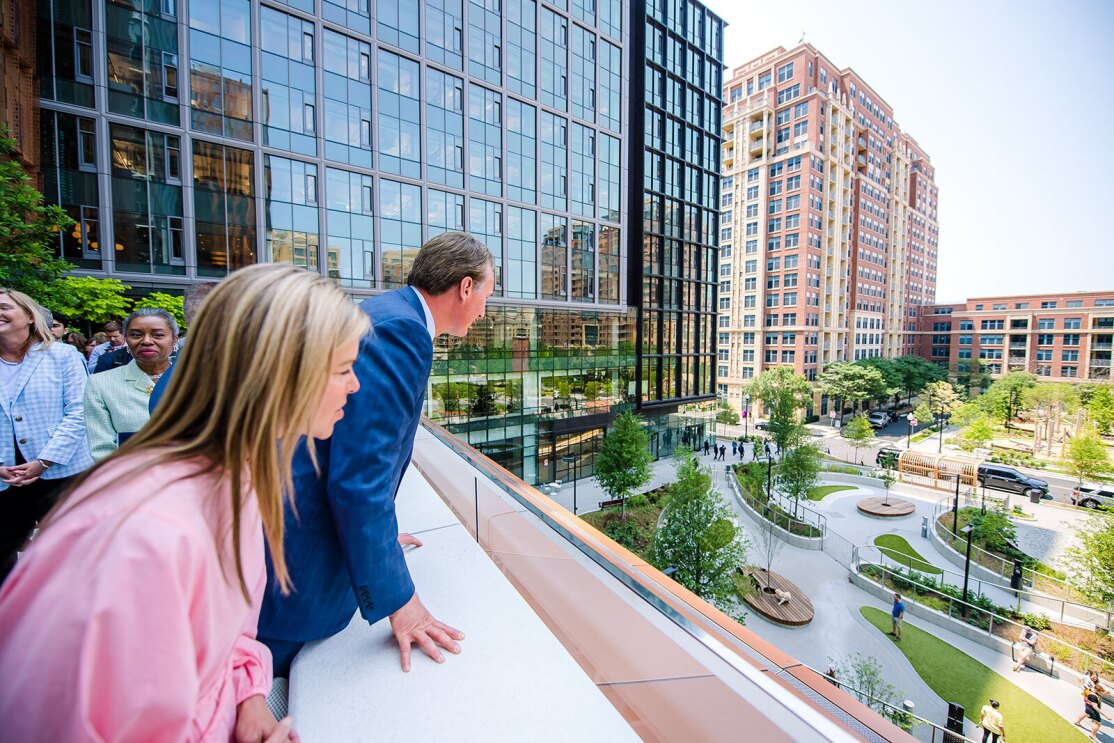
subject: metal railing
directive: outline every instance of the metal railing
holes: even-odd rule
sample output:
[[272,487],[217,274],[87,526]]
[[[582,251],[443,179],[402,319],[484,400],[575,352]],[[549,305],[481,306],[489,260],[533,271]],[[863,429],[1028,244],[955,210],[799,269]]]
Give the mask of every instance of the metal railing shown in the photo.
[[[1078,592],[1066,581],[1023,565],[1023,581],[1039,592],[1052,597],[1063,596],[1078,596]],[[955,508],[955,495],[939,500],[934,507],[932,521],[935,532],[944,544],[960,554],[967,548],[965,540],[953,534],[940,520],[940,516]],[[990,570],[1008,579],[1012,576],[1014,561],[992,553],[976,545],[972,545],[972,562]],[[978,508],[981,504],[969,493],[960,497],[959,508]],[[1004,502],[997,499],[990,499],[996,505]],[[1104,611],[1098,607],[1091,607],[1099,611]]]
[[828,531],[826,517],[818,512],[801,504],[796,505],[796,518],[785,509],[792,506],[788,499],[780,495],[776,489],[772,490],[774,499],[781,498],[782,502],[768,500],[754,496],[749,492],[732,469],[727,478],[728,483],[738,498],[761,516],[792,535],[809,538],[820,538],[822,543]]
[[[985,631],[987,635],[1010,643],[1018,641],[1027,625],[941,592],[882,566],[866,562],[858,562],[855,571],[889,589],[899,591],[906,601],[940,612],[951,618],[964,622],[970,627]],[[1114,669],[1114,664],[1092,653],[1044,632],[1034,630],[1038,636],[1038,651],[1052,656],[1060,663],[1080,673],[1085,673],[1093,669],[1104,675],[1109,675]]]
[[[821,676],[835,687],[843,690],[857,697],[859,701],[873,708],[899,726],[913,733],[920,733],[922,728],[928,732],[927,740],[931,743],[938,741],[945,743],[977,743],[974,739],[952,732],[931,721],[905,709],[894,705],[841,681],[837,678],[801,662],[800,665]],[[783,676],[784,669],[775,675]],[[881,706],[880,711],[875,705]]]

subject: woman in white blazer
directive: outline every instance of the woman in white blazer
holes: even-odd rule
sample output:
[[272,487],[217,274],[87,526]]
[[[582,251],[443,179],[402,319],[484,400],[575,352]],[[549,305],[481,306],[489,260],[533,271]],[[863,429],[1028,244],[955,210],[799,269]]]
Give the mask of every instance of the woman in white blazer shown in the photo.
[[16,554],[33,530],[36,522],[45,515],[74,476],[91,466],[92,460],[85,445],[84,392],[88,377],[81,354],[70,345],[56,342],[36,303],[27,295],[13,290],[0,288],[0,582],[14,566]]
[[124,338],[133,359],[126,365],[92,375],[85,388],[85,418],[89,452],[94,461],[100,461],[113,452],[126,437],[136,432],[146,424],[150,417],[149,408],[150,396],[157,382],[170,366],[170,356],[177,343],[179,328],[174,318],[165,310],[157,308],[143,308],[130,313],[124,324]]

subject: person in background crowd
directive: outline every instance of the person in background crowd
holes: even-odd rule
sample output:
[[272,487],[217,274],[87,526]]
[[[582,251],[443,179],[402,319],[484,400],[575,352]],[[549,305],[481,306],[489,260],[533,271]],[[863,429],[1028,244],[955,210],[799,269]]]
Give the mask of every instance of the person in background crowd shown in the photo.
[[65,323],[63,319],[56,317],[46,308],[41,305],[39,305],[41,311],[49,326],[50,331],[55,340],[61,340],[66,332]]
[[105,342],[101,343],[93,349],[89,356],[87,367],[88,373],[92,374],[96,368],[97,362],[102,355],[109,352],[118,350],[127,347],[124,342],[123,329],[120,323],[114,321],[107,323],[104,327],[104,332],[107,338]]
[[[217,282],[205,282],[188,286],[183,292],[183,318],[185,322],[185,330],[189,329],[205,297],[217,286]],[[176,354],[171,355],[171,367],[158,381],[150,397],[148,405],[151,412],[156,408],[173,374],[173,366]],[[180,335],[178,345],[179,350],[184,347],[187,337]]]
[[990,699],[987,704],[982,707],[978,724],[983,730],[982,743],[999,743],[999,739],[1004,739],[1005,733],[1004,717],[999,710],[1000,703],[996,700]]
[[85,443],[83,397],[87,376],[79,355],[56,343],[36,304],[26,295],[10,289],[0,289],[0,582],[11,571],[18,551],[72,477],[92,465]]
[[98,344],[95,337],[87,340],[85,345],[83,354],[86,360],[86,365],[89,357],[93,350]]
[[118,447],[122,439],[138,431],[149,419],[149,399],[157,382],[170,366],[169,357],[177,342],[178,326],[173,317],[161,308],[142,308],[131,313],[124,323],[125,339],[133,359],[125,366],[91,376],[85,390],[85,416],[89,451],[95,462],[102,460]]
[[[267,580],[266,549],[277,581],[286,591],[291,587],[283,552],[283,492],[290,492],[290,462],[301,438],[328,438],[348,396],[359,387],[352,368],[369,320],[324,276],[286,265],[261,264],[233,272],[207,302],[193,329],[197,348],[187,348],[165,400],[147,425],[77,482],[43,526],[0,593],[0,678],[21,680],[0,686],[0,712],[6,741],[298,741],[288,718],[277,723],[265,702],[271,683],[269,651],[254,638],[260,602]],[[282,342],[293,331],[300,336],[297,345]]]
[[431,239],[420,249],[407,278],[408,287],[374,296],[360,306],[374,320],[374,334],[363,341],[356,370],[364,389],[350,399],[332,442],[322,445],[317,467],[303,452],[294,461],[294,511],[287,512],[291,527],[285,543],[291,576],[298,590],[284,596],[272,576],[260,615],[259,636],[273,651],[276,675],[285,676],[295,655],[306,642],[331,636],[346,628],[357,608],[365,621],[374,624],[387,616],[399,647],[402,671],[409,671],[413,642],[438,663],[445,659],[439,647],[458,654],[463,633],[435,619],[419,598],[406,565],[402,544],[421,544],[410,535],[399,535],[394,500],[411,458],[433,358],[433,340],[440,332],[463,338],[474,321],[484,315],[486,300],[494,291],[494,259],[484,243],[463,232],[446,232]]
[[97,360],[94,368],[92,374],[96,375],[101,373],[125,366],[133,360],[125,338],[125,344],[123,348],[112,350],[101,355]]
[[76,348],[83,356],[87,362],[87,355],[86,346],[91,342],[84,335],[76,331],[72,331],[65,334],[63,338],[63,342]]

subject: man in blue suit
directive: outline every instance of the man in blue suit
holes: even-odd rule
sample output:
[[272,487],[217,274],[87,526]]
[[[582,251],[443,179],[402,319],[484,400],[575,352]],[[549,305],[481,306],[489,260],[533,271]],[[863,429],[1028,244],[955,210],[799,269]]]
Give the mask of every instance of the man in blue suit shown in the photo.
[[440,332],[463,338],[475,319],[483,316],[486,301],[494,289],[493,258],[484,243],[462,232],[448,232],[433,238],[419,251],[407,280],[409,286],[372,297],[360,306],[372,318],[373,329],[363,341],[355,369],[362,388],[351,396],[330,440],[315,441],[319,475],[305,450],[298,453],[293,464],[294,508],[287,506],[285,548],[293,591],[284,597],[269,571],[269,583],[259,618],[258,637],[272,649],[276,676],[288,676],[291,661],[306,642],[335,635],[347,626],[357,608],[369,624],[388,617],[399,645],[403,671],[409,671],[411,646],[415,643],[436,662],[444,662],[441,647],[458,654],[463,633],[436,620],[421,603],[408,572],[401,542],[421,545],[414,538],[399,534],[393,502],[411,456],[433,358],[433,340]]

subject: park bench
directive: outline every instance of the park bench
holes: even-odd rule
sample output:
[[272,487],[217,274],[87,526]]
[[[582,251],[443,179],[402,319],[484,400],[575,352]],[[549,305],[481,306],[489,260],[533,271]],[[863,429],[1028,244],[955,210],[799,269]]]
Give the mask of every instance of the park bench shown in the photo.
[[597,504],[600,509],[612,507],[617,507],[622,505],[624,499],[622,498],[609,500],[601,501]]
[[[1046,673],[1051,677],[1055,677],[1054,669],[1055,661],[1055,657],[1050,654],[1038,652],[1030,655],[1026,660],[1026,666],[1040,672]],[[1011,654],[1012,660],[1016,661],[1018,656],[1018,643],[1014,642],[1011,646]]]

